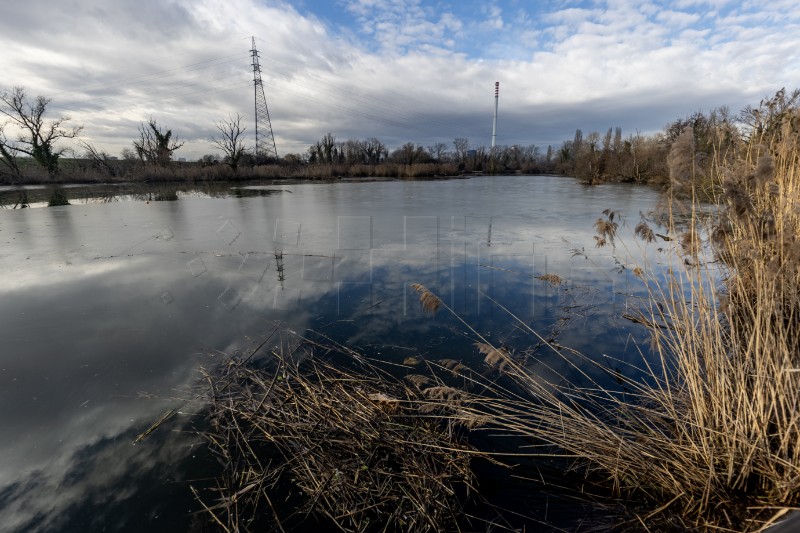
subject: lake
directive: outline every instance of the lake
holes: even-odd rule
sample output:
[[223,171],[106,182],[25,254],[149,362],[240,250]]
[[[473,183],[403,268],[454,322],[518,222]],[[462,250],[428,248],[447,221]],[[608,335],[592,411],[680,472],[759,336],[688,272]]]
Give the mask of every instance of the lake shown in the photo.
[[[428,359],[452,358],[478,368],[483,362],[467,329],[446,310],[434,316],[423,313],[411,283],[422,283],[486,338],[517,351],[536,344],[497,303],[543,334],[556,334],[559,342],[590,355],[612,354],[621,361],[633,361],[648,344],[645,331],[620,316],[646,291],[631,269],[647,260],[630,237],[641,213],[655,210],[659,193],[651,187],[615,184],[587,187],[573,179],[555,176],[490,176],[448,180],[235,184],[153,188],[104,186],[66,188],[71,205],[47,208],[48,188],[28,190],[29,209],[10,209],[20,199],[17,189],[0,189],[0,284],[0,425],[0,531],[184,531],[199,521],[190,514],[199,511],[188,484],[203,483],[216,466],[197,434],[160,428],[135,445],[136,438],[198,383],[200,367],[213,368],[230,355],[248,353],[274,330],[317,333],[375,357],[399,363],[412,355]],[[629,221],[619,229],[630,248],[595,248],[593,224],[605,209],[612,209]],[[550,525],[576,519],[532,508],[546,503],[532,495],[531,512]],[[286,339],[275,335],[268,348]],[[192,418],[188,409],[177,417]]]

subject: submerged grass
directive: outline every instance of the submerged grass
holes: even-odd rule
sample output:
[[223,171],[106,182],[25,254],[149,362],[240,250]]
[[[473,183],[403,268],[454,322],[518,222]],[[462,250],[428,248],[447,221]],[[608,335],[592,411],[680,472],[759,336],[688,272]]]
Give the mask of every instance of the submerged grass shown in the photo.
[[[218,526],[229,532],[268,527],[274,530],[292,529],[308,515],[320,518],[343,531],[432,531],[457,530],[467,521],[462,506],[473,489],[470,462],[477,453],[453,425],[443,424],[431,408],[424,416],[419,407],[449,402],[446,393],[422,395],[416,388],[388,376],[356,354],[346,363],[334,363],[316,354],[298,358],[298,353],[314,345],[306,343],[286,353],[275,352],[268,368],[257,369],[241,361],[232,361],[213,372],[206,372],[207,387],[201,398],[209,407],[210,429],[205,436],[226,469],[216,490],[195,494]],[[278,487],[291,497],[291,504],[272,501]]]

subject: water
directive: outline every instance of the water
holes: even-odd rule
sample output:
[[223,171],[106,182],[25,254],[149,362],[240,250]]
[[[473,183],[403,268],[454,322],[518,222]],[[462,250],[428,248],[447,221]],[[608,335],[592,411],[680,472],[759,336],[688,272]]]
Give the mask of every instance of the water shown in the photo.
[[[264,184],[146,191],[105,187],[67,189],[72,206],[0,211],[0,425],[0,531],[142,530],[167,531],[188,530],[199,507],[187,488],[214,467],[197,435],[158,430],[136,446],[133,441],[197,382],[199,366],[213,367],[231,353],[247,353],[278,325],[296,332],[313,330],[377,357],[400,362],[411,354],[431,359],[454,358],[479,368],[482,363],[471,334],[445,310],[432,317],[423,313],[410,283],[422,283],[485,337],[521,352],[535,343],[495,301],[540,332],[557,331],[561,343],[591,354],[610,353],[624,361],[638,356],[636,342],[645,340],[643,330],[620,318],[628,305],[645,291],[630,269],[646,260],[638,249],[595,249],[592,225],[604,209],[614,209],[633,223],[620,229],[627,235],[642,211],[653,210],[658,197],[654,189],[616,184],[588,187],[564,177],[499,176],[455,180]],[[45,205],[49,191],[28,191],[30,205]],[[553,273],[565,280],[558,286],[538,278]],[[567,370],[554,360],[553,371]],[[6,199],[19,193],[4,189]]]

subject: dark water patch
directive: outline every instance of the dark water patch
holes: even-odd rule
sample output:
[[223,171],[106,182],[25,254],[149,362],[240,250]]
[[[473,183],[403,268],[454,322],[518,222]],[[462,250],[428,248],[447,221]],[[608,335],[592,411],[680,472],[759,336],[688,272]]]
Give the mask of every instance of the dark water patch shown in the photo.
[[135,434],[133,430],[100,438],[75,450],[71,455],[61,458],[62,468],[33,471],[20,481],[0,493],[0,505],[4,510],[4,529],[11,531],[128,531],[147,529],[159,531],[190,531],[193,524],[203,524],[196,516],[202,509],[192,496],[190,485],[203,487],[209,484],[209,479],[196,479],[196,475],[212,475],[220,470],[205,451],[205,444],[195,436],[178,432],[180,427],[172,427],[170,431],[154,434],[149,442],[133,445]]

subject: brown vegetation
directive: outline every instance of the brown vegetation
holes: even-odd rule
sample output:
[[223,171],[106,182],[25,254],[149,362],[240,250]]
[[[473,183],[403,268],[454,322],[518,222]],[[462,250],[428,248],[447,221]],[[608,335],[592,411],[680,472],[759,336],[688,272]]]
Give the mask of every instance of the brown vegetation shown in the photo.
[[[591,385],[578,385],[565,373],[558,382],[543,382],[532,369],[485,342],[478,346],[488,362],[516,385],[514,389],[494,387],[491,397],[469,399],[471,406],[512,434],[554,446],[556,454],[572,458],[588,477],[620,497],[648,502],[637,520],[646,527],[741,531],[757,531],[800,504],[800,235],[800,110],[787,110],[769,129],[773,137],[753,136],[734,147],[737,158],[713,156],[722,163],[698,177],[695,150],[679,142],[670,157],[673,185],[695,200],[684,224],[676,221],[681,204],[673,203],[670,233],[683,233],[666,252],[675,260],[665,279],[640,271],[650,286],[651,303],[632,318],[651,329],[656,359],[641,362],[645,380],[613,372],[622,389],[611,390],[590,378],[589,369],[600,364],[593,358],[546,344]],[[728,205],[711,216],[701,216],[700,198],[705,198],[708,184],[721,192]],[[596,222],[599,244],[612,244],[617,230],[611,211]],[[647,242],[655,233],[644,223],[635,232]]]
[[352,166],[328,164],[294,164],[277,163],[260,165],[244,165],[240,162],[236,169],[221,163],[209,164],[201,163],[173,162],[166,166],[144,165],[136,161],[105,159],[101,160],[83,159],[61,159],[61,172],[54,176],[31,161],[18,159],[20,174],[15,176],[0,173],[0,183],[18,184],[101,183],[126,182],[183,182],[238,181],[274,179],[330,180],[344,178],[379,178],[383,177],[407,179],[447,176],[456,176],[460,174],[457,165],[446,163],[432,163],[409,165],[386,163],[375,165],[358,165]]
[[[257,370],[240,361],[230,361],[213,373],[206,372],[207,387],[200,399],[207,403],[210,420],[208,443],[226,467],[217,489],[196,494],[217,525],[226,531],[238,531],[255,527],[288,530],[303,517],[310,515],[327,519],[342,531],[433,531],[454,530],[466,522],[461,507],[473,490],[470,460],[476,453],[459,433],[435,416],[437,405],[454,404],[456,391],[441,387],[409,387],[363,362],[355,369],[347,369],[354,359],[336,364],[314,355],[299,363],[297,351],[275,355],[268,369]],[[288,511],[285,502],[272,500],[279,485],[293,497]]]

